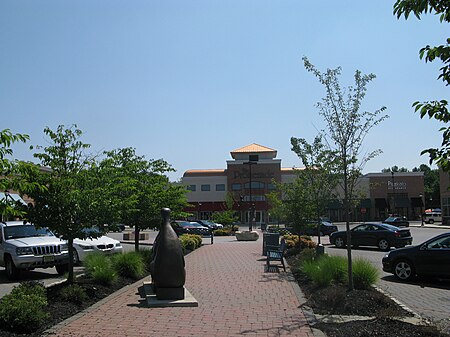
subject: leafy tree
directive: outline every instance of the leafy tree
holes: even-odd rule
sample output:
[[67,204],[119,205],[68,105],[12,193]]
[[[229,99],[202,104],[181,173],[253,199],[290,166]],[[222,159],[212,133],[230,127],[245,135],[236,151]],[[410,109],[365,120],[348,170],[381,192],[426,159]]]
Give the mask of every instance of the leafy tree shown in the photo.
[[233,225],[238,219],[233,209],[234,201],[233,196],[231,193],[227,193],[225,200],[225,210],[220,212],[214,212],[212,215],[213,222],[214,221],[223,225],[224,226],[228,227],[232,227]]
[[338,183],[338,177],[334,172],[338,171],[337,160],[337,152],[329,149],[323,144],[321,135],[315,137],[313,143],[309,144],[305,139],[292,137],[291,139],[292,151],[296,153],[304,166],[304,169],[298,171],[298,179],[304,180],[302,184],[305,189],[306,194],[304,194],[306,198],[305,202],[309,204],[314,213],[312,219],[317,219],[317,227],[318,241],[320,244],[320,218],[324,213],[329,203],[334,197],[334,191]]
[[[44,187],[28,179],[29,174],[36,171],[38,167],[31,163],[8,158],[13,155],[13,151],[10,147],[15,143],[20,142],[24,143],[30,139],[28,135],[16,133],[17,134],[12,133],[9,129],[0,130],[0,191],[15,191],[24,194],[35,188],[42,190]],[[21,204],[13,200],[7,200],[7,197],[5,193],[5,197],[0,200],[0,207],[2,215],[2,219],[6,220],[10,217],[23,217],[26,213]]]
[[433,208],[433,205],[440,205],[440,190],[439,169],[432,169],[428,166],[422,163],[418,168],[416,167],[412,169],[412,172],[424,172],[424,187],[425,193],[424,197],[425,201],[425,208]]
[[105,152],[106,156],[99,165],[99,173],[104,181],[104,186],[109,186],[104,191],[115,208],[116,220],[134,227],[135,235],[135,250],[139,251],[139,234],[141,230],[149,228],[158,228],[162,221],[161,210],[165,206],[171,209],[173,217],[183,216],[182,210],[186,203],[186,191],[184,186],[170,183],[169,178],[164,174],[175,170],[167,162],[161,159],[157,160],[146,160],[144,156],[138,156],[134,148],[124,148]]
[[[448,109],[448,101],[443,99],[437,100],[421,102],[416,101],[412,104],[416,112],[419,112],[421,118],[428,116],[446,124],[440,130],[442,134],[441,148],[431,148],[423,150],[421,154],[429,153],[430,164],[434,162],[445,171],[450,171],[450,165],[449,161],[450,155],[450,126],[447,125],[450,120],[450,113]],[[394,6],[394,13],[399,19],[402,15],[407,19],[412,12],[419,20],[422,14],[432,13],[438,15],[441,22],[450,22],[450,2],[447,0],[397,0]],[[438,78],[442,80],[446,85],[450,85],[450,38],[447,38],[445,43],[434,47],[428,45],[420,49],[419,55],[421,59],[425,58],[425,62],[432,62],[439,59],[443,64]]]
[[316,76],[320,83],[324,85],[327,94],[317,105],[320,114],[325,120],[326,128],[323,132],[326,143],[335,154],[338,161],[337,173],[344,193],[343,201],[346,221],[349,290],[353,290],[351,242],[351,235],[349,221],[349,215],[352,208],[351,201],[355,200],[357,181],[365,164],[379,154],[382,150],[376,150],[361,157],[362,144],[369,131],[389,116],[379,116],[387,108],[383,107],[373,112],[361,111],[361,103],[365,96],[367,84],[375,78],[374,74],[363,75],[358,69],[354,74],[355,86],[349,86],[346,90],[342,89],[338,79],[342,68],[328,69],[322,74],[305,56],[303,59],[305,68]]
[[91,146],[80,141],[83,132],[74,125],[66,129],[64,125],[59,125],[55,132],[48,127],[44,128],[44,132],[49,138],[49,145],[45,147],[38,146],[37,149],[44,151],[33,155],[40,160],[42,166],[49,168],[47,172],[41,171],[34,175],[34,180],[48,188],[44,191],[37,189],[31,191],[30,195],[35,201],[34,207],[29,209],[29,217],[37,225],[48,227],[68,241],[69,252],[68,281],[73,283],[73,239],[85,236],[82,229],[95,225],[100,226],[107,222],[108,216],[112,211],[112,207],[99,207],[103,205],[111,205],[103,200],[105,195],[97,192],[98,178],[91,169],[94,163],[92,156],[88,155],[85,151]]

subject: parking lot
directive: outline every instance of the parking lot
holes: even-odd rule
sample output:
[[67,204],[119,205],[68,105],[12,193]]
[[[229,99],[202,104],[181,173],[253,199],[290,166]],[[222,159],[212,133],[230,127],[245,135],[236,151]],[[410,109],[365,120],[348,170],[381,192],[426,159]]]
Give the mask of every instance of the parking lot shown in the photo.
[[[374,247],[367,248],[362,247],[352,250],[352,258],[360,257],[371,261],[380,271],[380,279],[377,286],[381,289],[400,301],[415,312],[434,321],[447,321],[446,325],[450,324],[450,280],[422,279],[417,279],[412,282],[400,282],[391,274],[382,271],[382,266],[381,262],[382,258],[386,253],[381,251]],[[421,227],[419,222],[416,223],[412,222],[410,229],[411,233],[414,240],[412,244],[418,244],[434,236],[450,231],[450,229],[440,228],[437,226],[428,226]],[[333,255],[347,256],[347,250],[336,248],[330,245],[328,237],[323,237],[321,241],[324,244],[326,253]],[[345,230],[345,225],[339,225],[339,230]]]

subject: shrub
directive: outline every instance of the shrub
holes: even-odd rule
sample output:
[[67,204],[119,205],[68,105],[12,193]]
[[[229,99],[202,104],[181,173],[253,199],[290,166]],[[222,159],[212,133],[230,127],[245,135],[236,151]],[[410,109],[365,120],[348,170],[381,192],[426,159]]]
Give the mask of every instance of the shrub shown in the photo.
[[229,228],[222,228],[214,230],[214,235],[217,236],[228,236],[232,235],[232,230]]
[[132,251],[121,254],[117,254],[114,256],[112,258],[114,269],[118,274],[124,277],[127,277],[135,279],[139,279],[144,275],[145,271],[145,265],[141,254]]
[[317,258],[317,254],[315,249],[313,248],[304,248],[298,255],[298,256],[300,263],[302,263],[308,261],[313,261]]
[[[184,234],[179,237],[183,250],[188,250],[192,251],[199,247],[201,244],[201,236],[197,235],[189,234]],[[200,245],[199,243],[200,241]]]
[[347,262],[345,258],[338,256],[333,256],[323,255],[319,258],[314,260],[307,260],[302,263],[302,269],[305,273],[317,286],[321,287],[325,287],[330,285],[333,281],[338,283],[342,283],[345,279]]
[[141,254],[134,252],[126,252],[128,253],[118,254],[112,256],[112,261],[114,269],[117,273],[119,275],[124,277],[128,277],[136,280],[144,276],[145,270],[145,266],[144,261]]
[[95,253],[87,256],[87,257],[84,263],[88,275],[93,278],[94,282],[105,285],[110,285],[116,281],[117,277],[117,273],[115,272],[111,261],[108,257],[101,253]]
[[48,313],[44,312],[47,305],[47,299],[46,290],[44,286],[36,282],[24,282],[12,290],[10,294],[5,295],[1,300],[0,305],[0,325],[4,328],[20,333],[29,333],[38,329],[45,321],[48,317]]
[[85,289],[80,286],[76,284],[66,286],[59,291],[60,298],[64,301],[73,303],[77,304],[81,304],[86,300],[88,299]]
[[379,277],[379,272],[369,261],[362,259],[356,259],[353,262],[353,275],[354,287],[357,289],[366,289],[370,288],[374,284],[375,284]]
[[142,249],[138,252],[141,257],[146,269],[150,268],[149,267],[149,265],[152,259],[153,250],[151,248],[149,249]]

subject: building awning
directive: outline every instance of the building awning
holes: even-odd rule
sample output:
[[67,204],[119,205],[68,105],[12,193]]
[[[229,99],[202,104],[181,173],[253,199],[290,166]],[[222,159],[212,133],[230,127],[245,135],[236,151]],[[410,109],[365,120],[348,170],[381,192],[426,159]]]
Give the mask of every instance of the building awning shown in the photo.
[[[17,194],[9,193],[8,195],[8,202],[15,201],[13,202],[18,202],[24,205],[27,205],[23,199]],[[6,196],[4,192],[0,192],[0,202],[5,203],[7,200],[6,201]]]
[[342,203],[338,200],[334,199],[336,200],[331,200],[328,204],[328,209],[339,209],[343,208],[343,207]]
[[371,208],[372,206],[371,199],[365,198],[367,199],[361,199],[359,205],[360,208]]
[[411,207],[422,207],[424,206],[422,197],[412,197],[411,200]]
[[388,206],[385,198],[375,198],[375,208],[381,209],[385,209],[389,207]]

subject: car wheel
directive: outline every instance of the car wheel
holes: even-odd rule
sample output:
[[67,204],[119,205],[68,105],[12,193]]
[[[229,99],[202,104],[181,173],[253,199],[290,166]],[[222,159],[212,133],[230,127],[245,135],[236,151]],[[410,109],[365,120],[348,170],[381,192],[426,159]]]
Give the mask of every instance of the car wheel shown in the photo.
[[380,239],[378,243],[378,248],[383,251],[385,251],[389,250],[390,246],[389,242],[385,239]]
[[6,256],[5,259],[5,267],[6,273],[8,280],[15,280],[18,276],[19,272],[10,256]]
[[74,265],[78,265],[80,262],[79,255],[76,249],[74,249],[73,252],[73,263]]
[[345,240],[343,238],[339,237],[337,237],[335,241],[335,246],[338,248],[343,248],[345,245]]
[[68,272],[68,264],[64,264],[62,265],[58,265],[56,266],[56,270],[59,275],[62,275]]
[[399,279],[405,281],[412,279],[414,277],[415,273],[413,265],[409,262],[405,260],[400,260],[394,264],[394,275]]
[[433,218],[432,220],[431,218],[428,222],[429,224],[433,224],[434,222]]

